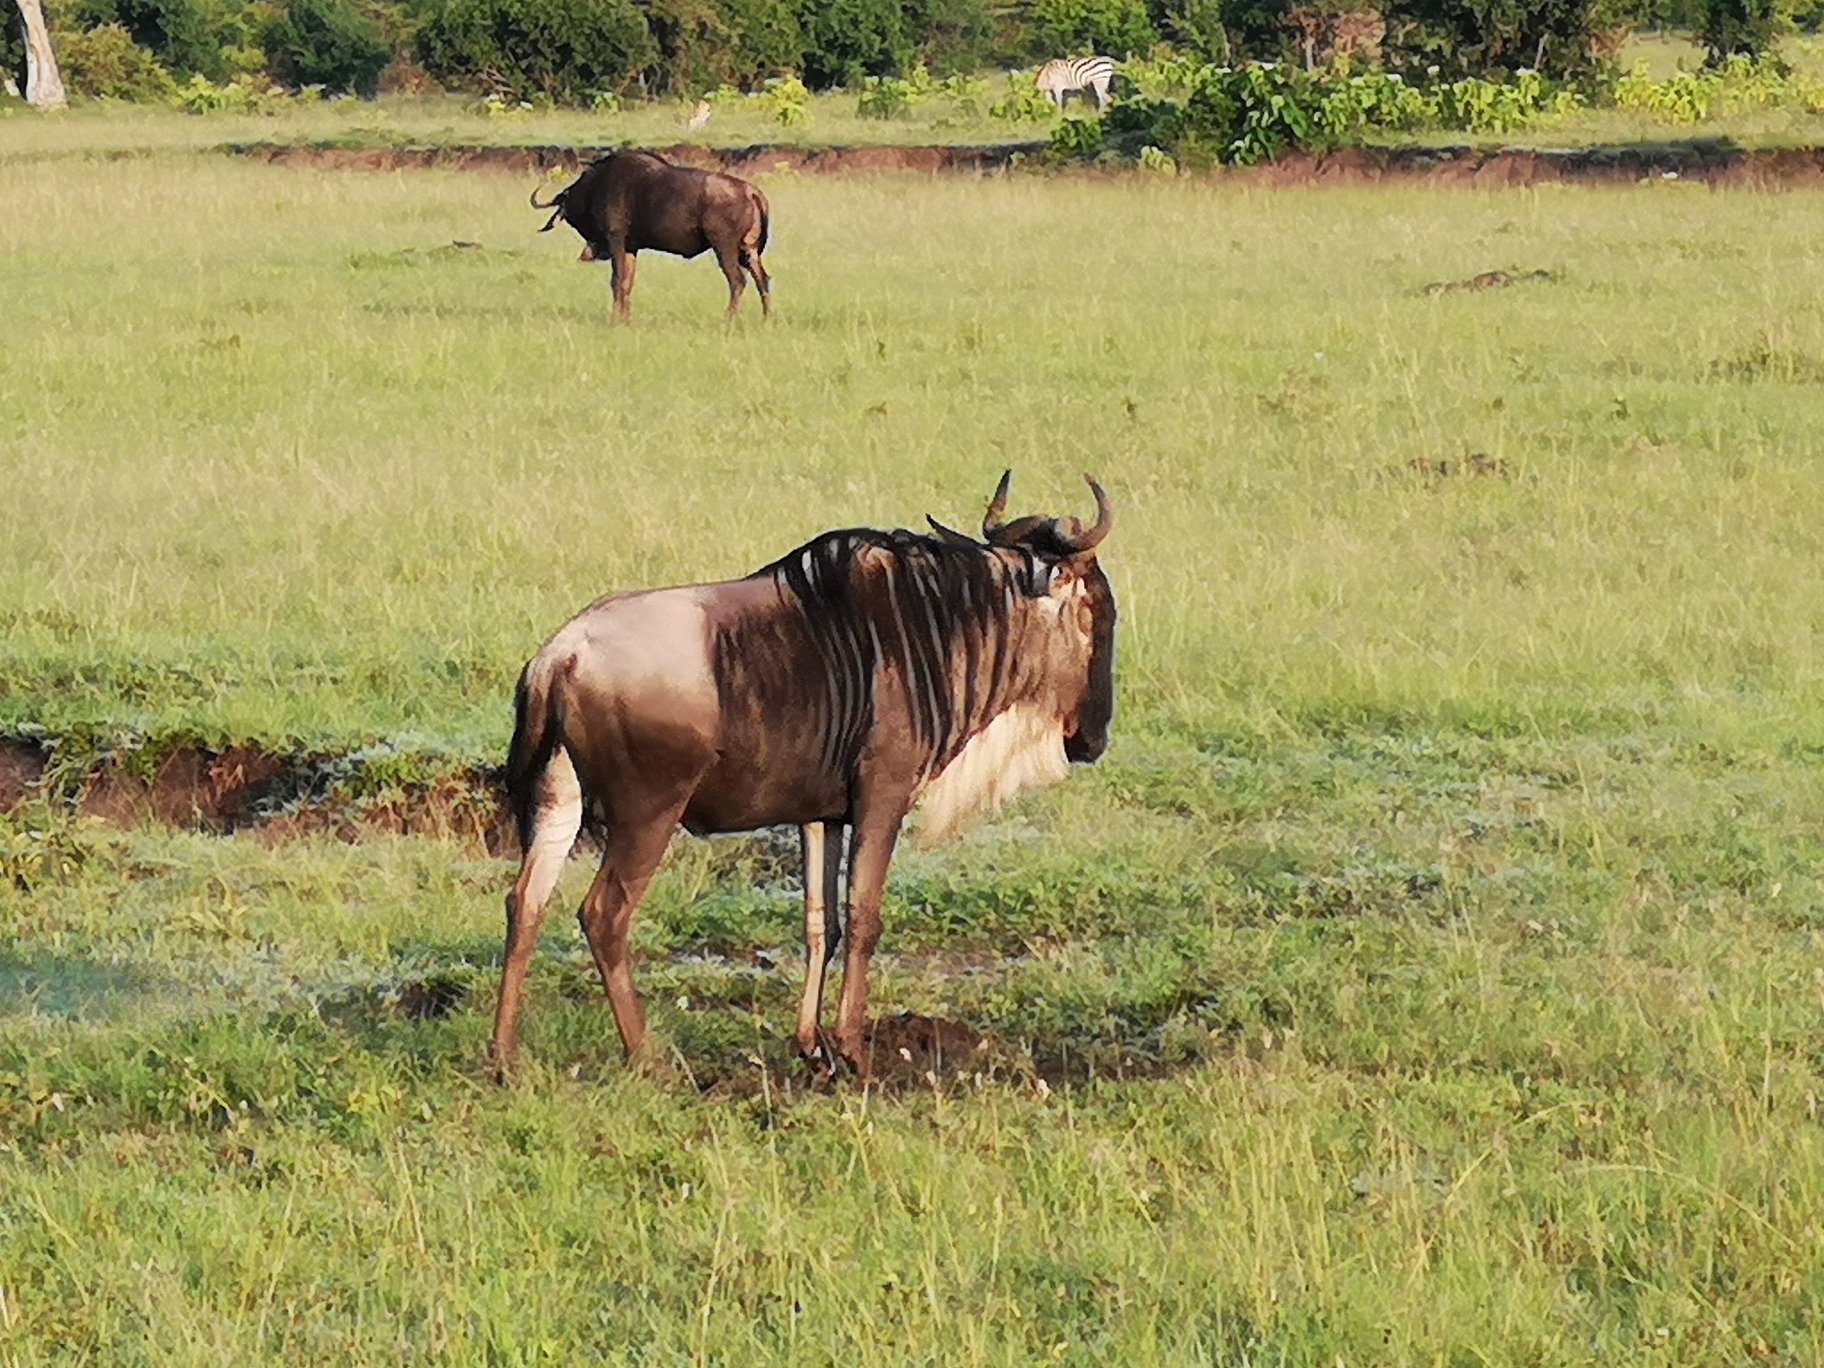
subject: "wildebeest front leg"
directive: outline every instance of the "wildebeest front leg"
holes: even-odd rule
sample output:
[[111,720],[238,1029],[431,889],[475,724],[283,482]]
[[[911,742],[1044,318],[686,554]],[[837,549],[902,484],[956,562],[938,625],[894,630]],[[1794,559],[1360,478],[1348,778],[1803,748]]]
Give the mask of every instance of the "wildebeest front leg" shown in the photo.
[[681,811],[681,804],[657,819],[614,829],[602,863],[579,912],[579,920],[604,985],[627,1057],[634,1060],[641,1056],[647,1038],[643,1009],[632,981],[628,937],[632,918],[662,859]]
[[636,256],[626,248],[625,239],[611,237],[609,244],[614,319],[626,323],[630,318],[629,300],[634,280]]
[[835,954],[841,935],[839,881],[843,827],[841,823],[808,823],[801,828],[801,846],[803,854],[806,966],[795,1039],[805,1061],[830,1072],[834,1056],[825,1042],[821,1028],[821,1009],[827,968]]
[[838,1050],[861,1077],[867,1073],[865,1042],[868,968],[881,933],[880,907],[886,877],[905,810],[903,804],[888,808],[857,811],[850,853],[846,954],[835,1035]]

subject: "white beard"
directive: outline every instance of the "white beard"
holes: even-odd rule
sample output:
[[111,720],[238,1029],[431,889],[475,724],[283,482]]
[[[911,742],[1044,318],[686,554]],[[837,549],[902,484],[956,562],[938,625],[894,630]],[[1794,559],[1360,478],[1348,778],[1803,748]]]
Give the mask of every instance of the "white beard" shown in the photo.
[[998,809],[1024,790],[1056,784],[1068,777],[1071,768],[1064,749],[1063,721],[1040,707],[1020,704],[999,714],[967,743],[961,752],[923,789],[918,806],[923,818],[915,839],[919,848],[929,848],[955,836],[971,817]]

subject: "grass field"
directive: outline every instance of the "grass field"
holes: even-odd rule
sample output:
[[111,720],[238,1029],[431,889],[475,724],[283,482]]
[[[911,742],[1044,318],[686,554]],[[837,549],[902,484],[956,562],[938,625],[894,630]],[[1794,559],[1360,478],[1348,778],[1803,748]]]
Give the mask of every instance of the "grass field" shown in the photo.
[[[990,1038],[977,1071],[877,1089],[806,1090],[788,1055],[795,907],[771,841],[678,842],[639,923],[640,973],[669,1069],[630,1077],[571,925],[555,915],[534,974],[523,1085],[499,1091],[482,1071],[507,865],[433,839],[283,843],[96,828],[33,809],[0,827],[0,1362],[1687,1364],[1824,1361],[1824,797],[1819,782],[1824,291],[1817,197],[1658,187],[1501,193],[1226,189],[1165,182],[772,177],[778,318],[723,327],[713,266],[644,260],[629,329],[608,327],[605,277],[523,205],[531,184],[496,175],[324,173],[185,154],[111,161],[39,150],[9,163],[1,242],[0,728],[155,748],[189,738],[337,751],[389,743],[430,769],[499,755],[514,672],[551,626],[602,590],[742,572],[828,525],[971,519],[1007,464],[1020,508],[1087,511],[1078,471],[1095,470],[1119,502],[1106,558],[1123,610],[1115,742],[1104,762],[943,850],[902,857],[889,893],[877,1005],[967,1023]],[[1550,273],[1496,291],[1426,292],[1490,269]]]

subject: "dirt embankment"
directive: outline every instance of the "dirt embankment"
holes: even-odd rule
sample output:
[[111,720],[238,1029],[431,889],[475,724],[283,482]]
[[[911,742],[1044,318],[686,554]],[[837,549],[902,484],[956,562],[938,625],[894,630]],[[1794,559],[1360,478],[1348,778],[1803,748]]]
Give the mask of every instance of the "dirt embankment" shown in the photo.
[[[987,174],[1005,170],[1021,158],[1044,150],[1044,141],[1014,144],[939,146],[874,146],[807,148],[781,144],[760,144],[736,148],[717,148],[685,143],[649,149],[676,164],[714,170],[761,172],[783,170],[822,173],[892,170],[929,174],[948,172]],[[281,143],[230,144],[225,151],[274,163],[372,170],[435,168],[536,173],[573,170],[613,151],[615,147],[540,145],[525,146],[417,145],[350,147],[327,143],[285,144]]]
[[0,740],[0,812],[8,812],[35,798],[46,797],[96,819],[121,827],[153,822],[223,835],[245,830],[270,841],[322,831],[350,841],[381,834],[432,834],[466,840],[494,855],[516,855],[517,842],[497,773],[484,768],[376,785],[363,785],[345,757],[274,754],[250,745],[215,750],[192,746],[173,747],[152,758],[140,752],[83,762],[67,761],[47,744],[18,737]]
[[[1723,140],[1566,149],[1447,147],[1346,148],[1320,156],[1292,154],[1264,166],[1215,170],[1209,179],[1225,182],[1274,185],[1404,183],[1490,187],[1580,183],[1627,184],[1659,180],[1688,180],[1714,187],[1785,188],[1824,185],[1824,148],[1745,149]],[[651,149],[680,165],[751,173],[786,170],[820,174],[892,170],[919,173],[993,174],[1008,171],[1044,149],[1042,141],[991,145],[799,147],[774,143],[722,149],[686,143]],[[523,174],[573,170],[612,149],[606,147],[433,145],[351,147],[328,143],[304,144],[251,143],[229,145],[228,152],[274,163],[376,170],[420,168],[484,169]],[[1105,167],[1087,166],[1081,174],[1110,174]]]

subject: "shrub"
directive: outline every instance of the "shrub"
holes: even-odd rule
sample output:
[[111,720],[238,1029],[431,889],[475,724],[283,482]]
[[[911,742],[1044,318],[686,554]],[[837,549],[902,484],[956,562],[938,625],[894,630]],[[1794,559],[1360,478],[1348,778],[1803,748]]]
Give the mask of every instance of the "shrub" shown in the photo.
[[332,92],[350,91],[369,99],[377,93],[379,76],[393,55],[372,20],[346,0],[289,0],[287,7],[270,21],[262,35],[262,47],[277,78],[294,87],[316,85]]
[[1595,33],[1613,18],[1607,7],[1599,9],[1596,0],[1388,0],[1383,9],[1386,26],[1385,51],[1388,66],[1409,75],[1436,66],[1445,78],[1507,76],[1523,69],[1535,69],[1555,78],[1581,77],[1596,70],[1591,45]]
[[26,51],[23,18],[16,4],[0,5],[0,72],[4,72],[22,91],[26,83]]
[[810,91],[795,75],[769,82],[760,98],[766,105],[777,122],[786,127],[801,127],[809,124],[811,117],[809,102]]
[[718,16],[722,45],[714,59],[703,62],[708,68],[698,80],[674,79],[671,87],[682,90],[699,90],[723,83],[751,89],[770,78],[794,74],[800,65],[803,42],[794,0],[717,0],[715,10]]
[[1046,58],[1075,53],[1104,53],[1118,57],[1128,54],[1147,54],[1160,39],[1142,0],[1033,0],[1031,15],[1033,34]]
[[1376,130],[1403,131],[1438,125],[1475,132],[1507,132],[1538,116],[1578,104],[1575,93],[1552,87],[1531,71],[1504,85],[1469,77],[1426,92],[1378,69],[1356,74],[1346,62],[1308,72],[1288,64],[1248,64],[1234,70],[1174,62],[1126,63],[1122,83],[1129,92],[1103,119],[1112,145],[1132,156],[1148,145],[1161,149],[1181,165],[1196,167],[1219,163],[1251,164],[1273,158],[1291,147],[1313,152],[1360,141]]
[[660,55],[643,15],[627,0],[445,0],[417,36],[417,57],[428,73],[445,84],[487,88],[507,99],[586,105],[597,91],[618,91]]
[[225,80],[232,73],[202,0],[78,0],[73,16],[84,29],[119,25],[136,44],[151,51],[167,69],[181,78],[197,72],[213,80]]
[[1093,118],[1065,118],[1053,129],[1045,158],[1054,164],[1070,160],[1089,160],[1099,155],[1104,150],[1104,134],[1102,120]]
[[[914,82],[893,77],[869,77],[864,81],[857,107],[858,117],[886,120],[910,115],[919,92]],[[927,76],[922,66],[916,69],[916,74]]]
[[1731,113],[1753,108],[1785,105],[1813,112],[1824,110],[1824,88],[1786,71],[1772,61],[1737,56],[1725,59],[1718,67],[1698,72],[1677,72],[1662,81],[1654,81],[1643,61],[1614,83],[1612,93],[1616,106],[1645,114],[1660,121],[1675,124],[1694,124],[1708,117],[1712,111]]
[[177,89],[172,77],[151,52],[135,43],[125,29],[116,23],[91,30],[58,33],[56,40],[57,57],[62,74],[72,92],[89,97],[141,102],[158,102],[170,99]]
[[904,27],[904,11],[896,0],[802,0],[797,14],[804,44],[803,77],[810,87],[858,86],[866,76],[887,76],[910,65],[911,48]]
[[996,35],[995,21],[985,0],[916,0],[911,13],[912,31],[917,61],[939,76],[970,75],[992,64]]
[[689,94],[724,85],[749,89],[768,78],[797,69],[801,43],[793,0],[640,0],[661,56],[652,89]]
[[891,77],[869,78],[865,81],[858,103],[858,116],[865,118],[889,119],[909,115],[919,105],[938,99],[949,100],[958,112],[973,117],[978,113],[982,84],[968,75],[954,75],[942,81],[934,80],[925,65],[920,61],[905,79]]
[[173,97],[174,106],[189,113],[206,114],[226,111],[271,112],[290,103],[286,95],[264,78],[239,75],[227,82],[218,84],[199,74],[193,74],[188,82],[178,87]]
[[1760,57],[1771,49],[1777,19],[1776,0],[1705,0],[1703,21],[1699,37],[1707,50],[1709,64],[1714,66],[1733,56]]
[[1047,97],[1037,89],[1035,72],[1009,72],[1006,79],[1006,92],[1002,99],[994,103],[989,110],[989,117],[1018,123],[1025,121],[1040,122],[1049,121],[1056,109]]

